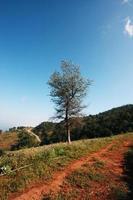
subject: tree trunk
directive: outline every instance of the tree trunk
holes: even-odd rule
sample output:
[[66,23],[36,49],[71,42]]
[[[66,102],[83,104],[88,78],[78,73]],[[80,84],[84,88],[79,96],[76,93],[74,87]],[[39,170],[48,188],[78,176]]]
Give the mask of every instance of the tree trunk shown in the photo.
[[66,118],[66,130],[68,139],[68,143],[71,144],[71,140],[70,131],[70,127],[68,118]]
[[68,105],[69,105],[67,100],[66,106],[67,104],[66,109],[66,114],[65,112],[66,116],[65,116],[66,130],[68,139],[68,143],[71,144],[70,130],[70,127],[68,113]]
[[68,139],[68,143],[71,144],[71,143],[70,130],[68,126],[67,133]]

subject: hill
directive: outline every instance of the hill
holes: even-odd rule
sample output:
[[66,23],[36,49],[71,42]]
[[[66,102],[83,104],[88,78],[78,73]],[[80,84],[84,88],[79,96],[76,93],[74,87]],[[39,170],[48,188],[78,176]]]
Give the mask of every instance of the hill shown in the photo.
[[[127,105],[119,107],[118,107],[96,115],[90,115],[85,117],[75,118],[72,123],[71,132],[71,136],[72,140],[76,140],[83,139],[101,137],[115,135],[122,133],[129,132],[133,132],[133,105]],[[33,146],[38,146],[39,144],[43,145],[44,144],[49,144],[61,142],[66,142],[67,138],[63,121],[59,123],[48,122],[44,122],[37,126],[33,128],[31,127],[17,127],[12,128],[6,133],[1,133],[0,136],[0,149],[9,150],[13,147],[13,150],[17,149],[30,147]],[[20,133],[22,134],[17,134]]]
[[[100,200],[103,199],[121,199],[115,197],[121,197],[123,200],[130,190],[130,186],[128,186],[128,178],[126,170],[132,167],[132,163],[127,163],[128,161],[125,155],[127,151],[133,144],[133,134],[122,134],[124,135],[102,138],[76,141],[69,145],[66,143],[61,143],[39,147],[20,150],[12,152],[5,152],[5,154],[1,156],[0,163],[0,199],[7,200],[7,199],[14,200],[18,200],[23,199],[28,200],[35,199],[33,200],[52,199],[50,200],[59,199],[87,199],[88,194],[93,196],[89,196],[91,200],[96,199]],[[125,180],[124,176],[127,176],[126,180]]]
[[[96,115],[92,115],[85,117],[76,119],[76,123],[72,125],[72,132],[71,136],[72,140],[77,140],[81,139],[90,138],[101,137],[114,135],[127,132],[132,132],[133,130],[133,105],[126,105],[124,106],[118,107]],[[49,144],[64,141],[68,140],[67,139],[67,135],[66,135],[63,122],[57,123],[47,122],[43,122],[32,130],[34,133],[40,136],[42,140],[42,144]]]
[[102,113],[97,114],[99,115],[90,116],[86,117],[85,120],[85,125],[83,128],[83,135],[90,137],[98,137],[114,135],[116,134],[128,132],[132,132],[133,130],[133,105],[126,105],[124,106],[118,107]]
[[3,150],[15,150],[23,148],[26,148],[34,146],[38,146],[41,142],[39,136],[32,132],[32,127],[12,127],[14,128],[10,128],[9,131],[4,132],[0,133],[0,149]]

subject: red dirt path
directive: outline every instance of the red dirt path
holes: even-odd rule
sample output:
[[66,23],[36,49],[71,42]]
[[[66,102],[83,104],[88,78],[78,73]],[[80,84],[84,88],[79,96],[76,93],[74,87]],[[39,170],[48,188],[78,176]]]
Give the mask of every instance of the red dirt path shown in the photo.
[[[56,172],[53,176],[52,181],[50,181],[41,185],[39,185],[28,190],[29,191],[24,191],[23,193],[16,197],[12,196],[8,199],[13,200],[39,200],[42,198],[42,194],[47,194],[51,192],[54,193],[56,193],[60,191],[60,186],[62,186],[64,179],[68,176],[75,170],[79,169],[83,165],[86,163],[93,163],[93,158],[94,158],[98,159],[102,157],[104,158],[104,155],[107,154],[105,158],[105,160],[107,160],[110,152],[108,151],[112,146],[115,142],[113,142],[106,147],[95,153],[93,153],[87,157],[84,157],[78,160],[72,162],[69,166],[64,169],[62,170],[64,171]],[[121,174],[122,172],[122,168],[121,164],[122,160],[122,156],[127,150],[130,144],[129,140],[128,142],[124,142],[123,148],[123,152],[122,150],[121,155],[118,160],[118,163],[114,163],[115,168],[115,172]],[[92,193],[92,199],[95,199],[94,195]],[[112,165],[111,165],[108,167],[112,167]],[[118,157],[117,155],[119,154],[116,154],[117,158]],[[103,192],[102,189],[101,191]]]
[[[81,169],[89,172],[89,170],[95,169],[97,173],[104,177],[104,180],[99,181],[91,180],[88,181],[88,186],[84,188],[80,187],[79,182],[74,187],[66,178],[59,192],[58,192],[64,199],[77,200],[116,200],[120,199],[117,195],[127,195],[129,191],[129,189],[125,180],[126,177],[124,167],[124,157],[125,153],[129,148],[129,147],[133,145],[133,141],[129,140],[123,141],[122,141],[117,145],[110,149],[110,148],[102,154],[98,154],[98,156],[93,159],[88,161],[85,165],[81,166],[80,170]],[[95,166],[96,160],[101,161],[105,163],[101,168],[95,168]],[[128,199],[128,197],[123,197],[122,199]],[[69,175],[68,178],[70,178]],[[74,196],[73,194],[74,191]]]

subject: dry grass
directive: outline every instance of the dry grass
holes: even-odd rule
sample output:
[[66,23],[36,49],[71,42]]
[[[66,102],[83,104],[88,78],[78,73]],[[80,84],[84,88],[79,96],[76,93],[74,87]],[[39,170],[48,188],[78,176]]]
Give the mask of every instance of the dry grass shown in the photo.
[[6,150],[10,150],[11,146],[16,143],[17,139],[18,139],[17,134],[18,133],[13,132],[11,133],[4,133],[0,134],[0,149]]

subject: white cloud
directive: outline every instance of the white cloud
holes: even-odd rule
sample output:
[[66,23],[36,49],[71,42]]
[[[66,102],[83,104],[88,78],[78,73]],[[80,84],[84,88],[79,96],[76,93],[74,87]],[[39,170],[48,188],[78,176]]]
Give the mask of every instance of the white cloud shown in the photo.
[[125,33],[129,35],[131,37],[133,37],[133,23],[132,23],[130,18],[128,18],[130,17],[126,18],[125,31]]
[[122,4],[126,4],[129,3],[129,0],[123,0],[122,3]]
[[122,4],[124,5],[128,4],[126,5],[132,6],[132,0],[122,0]]

